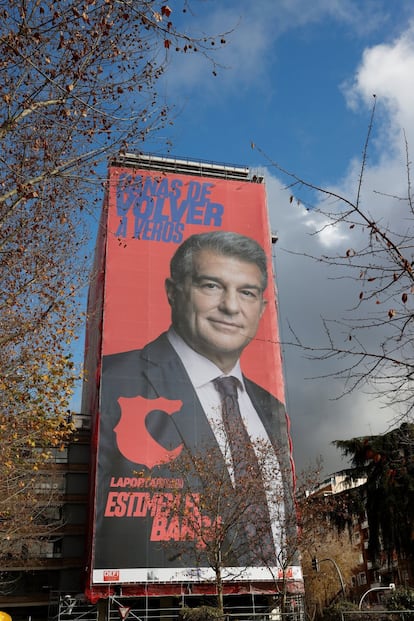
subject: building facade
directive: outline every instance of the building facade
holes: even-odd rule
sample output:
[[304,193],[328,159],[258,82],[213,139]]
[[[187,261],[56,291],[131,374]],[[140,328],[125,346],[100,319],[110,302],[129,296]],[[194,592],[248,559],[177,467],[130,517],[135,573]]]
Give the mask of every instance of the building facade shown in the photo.
[[43,620],[48,618],[50,603],[62,594],[82,593],[84,586],[86,530],[87,526],[90,449],[90,418],[86,416],[74,416],[76,430],[71,441],[65,450],[54,450],[54,458],[38,476],[37,491],[41,508],[39,520],[33,526],[33,537],[29,540],[25,539],[24,543],[16,541],[14,554],[10,554],[10,558],[3,563],[0,574],[0,609],[11,615],[14,621],[22,619]]

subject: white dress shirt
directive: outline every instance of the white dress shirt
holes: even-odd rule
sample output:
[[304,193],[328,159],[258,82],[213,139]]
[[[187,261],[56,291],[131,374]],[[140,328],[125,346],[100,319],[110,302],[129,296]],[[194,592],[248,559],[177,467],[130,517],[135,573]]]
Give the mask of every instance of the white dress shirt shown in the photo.
[[213,431],[234,484],[234,475],[229,450],[229,446],[225,436],[222,414],[221,398],[213,383],[214,379],[228,375],[235,377],[239,380],[238,395],[239,406],[243,421],[256,453],[260,450],[259,460],[263,468],[263,456],[266,452],[266,460],[264,467],[268,470],[268,474],[274,482],[275,490],[278,486],[280,491],[272,494],[272,498],[268,497],[268,506],[270,514],[274,539],[277,543],[276,550],[280,549],[282,532],[281,526],[284,518],[283,503],[279,502],[275,504],[275,497],[283,498],[283,489],[281,473],[278,459],[262,422],[252,403],[246,389],[239,360],[229,373],[225,374],[211,361],[188,346],[171,326],[167,334],[168,340],[181,360],[192,384]]

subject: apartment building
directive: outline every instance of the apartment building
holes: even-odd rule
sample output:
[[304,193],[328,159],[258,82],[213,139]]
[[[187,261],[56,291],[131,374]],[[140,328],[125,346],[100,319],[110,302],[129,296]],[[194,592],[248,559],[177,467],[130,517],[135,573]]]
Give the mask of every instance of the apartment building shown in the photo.
[[49,606],[55,592],[72,594],[82,592],[85,560],[85,537],[87,521],[88,493],[88,475],[90,448],[90,421],[88,416],[76,416],[74,421],[76,428],[72,441],[64,451],[55,450],[53,460],[38,478],[37,491],[40,501],[44,504],[38,520],[33,525],[33,539],[15,542],[15,552],[3,563],[0,573],[0,609],[11,615],[14,621],[27,620],[35,621],[47,619]]

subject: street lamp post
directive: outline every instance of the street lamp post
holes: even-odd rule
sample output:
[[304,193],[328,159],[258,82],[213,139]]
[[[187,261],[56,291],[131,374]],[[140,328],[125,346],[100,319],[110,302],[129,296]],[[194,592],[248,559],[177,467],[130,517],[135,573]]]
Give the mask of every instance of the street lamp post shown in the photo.
[[370,592],[384,590],[395,590],[395,584],[391,582],[389,586],[377,587],[375,587],[371,588],[364,593],[361,598],[358,606],[359,610],[361,610],[363,601],[365,598]]

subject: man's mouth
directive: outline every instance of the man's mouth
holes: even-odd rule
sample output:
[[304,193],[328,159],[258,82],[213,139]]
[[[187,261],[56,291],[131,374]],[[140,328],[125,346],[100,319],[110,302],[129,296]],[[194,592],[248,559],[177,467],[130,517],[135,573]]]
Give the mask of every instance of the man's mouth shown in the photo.
[[240,325],[233,322],[229,322],[221,320],[214,319],[210,319],[211,324],[212,323],[220,328],[232,330],[238,330],[242,329],[243,326]]

